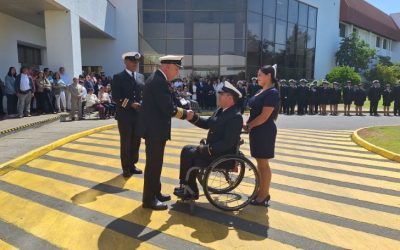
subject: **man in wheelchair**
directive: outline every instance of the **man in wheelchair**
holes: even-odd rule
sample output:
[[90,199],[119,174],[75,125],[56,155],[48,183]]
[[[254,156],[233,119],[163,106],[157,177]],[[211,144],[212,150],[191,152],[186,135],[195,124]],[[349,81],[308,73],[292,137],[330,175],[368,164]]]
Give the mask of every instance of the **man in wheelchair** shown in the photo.
[[[184,200],[189,199],[197,200],[199,192],[196,182],[197,170],[192,170],[187,182],[186,176],[190,168],[197,167],[206,168],[212,161],[221,156],[231,154],[235,154],[243,125],[243,119],[236,105],[237,101],[242,97],[242,93],[229,82],[225,82],[223,87],[219,92],[219,107],[211,117],[207,118],[201,117],[192,111],[188,111],[188,118],[191,123],[200,128],[209,129],[208,134],[206,139],[196,146],[192,145],[188,145],[183,148],[181,152],[180,163],[180,187],[175,188],[174,194]],[[185,185],[187,185],[194,193],[185,192]]]

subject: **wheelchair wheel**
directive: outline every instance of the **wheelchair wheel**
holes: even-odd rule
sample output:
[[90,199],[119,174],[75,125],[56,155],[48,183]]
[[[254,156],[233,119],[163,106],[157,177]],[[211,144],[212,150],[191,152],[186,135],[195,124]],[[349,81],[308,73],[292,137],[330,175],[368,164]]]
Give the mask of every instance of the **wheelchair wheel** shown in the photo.
[[254,197],[259,186],[259,179],[257,170],[253,163],[243,156],[237,155],[227,155],[219,158],[212,163],[207,169],[204,175],[203,183],[204,183],[203,187],[205,195],[211,204],[220,209],[226,211],[235,211],[247,206]]

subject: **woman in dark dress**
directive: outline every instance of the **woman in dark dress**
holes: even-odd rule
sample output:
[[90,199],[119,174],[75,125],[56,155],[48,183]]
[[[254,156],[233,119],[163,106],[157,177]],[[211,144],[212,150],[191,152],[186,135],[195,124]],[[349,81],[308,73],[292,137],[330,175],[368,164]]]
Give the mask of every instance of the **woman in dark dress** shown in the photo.
[[362,112],[362,108],[366,99],[366,93],[364,89],[363,88],[362,84],[360,84],[354,86],[354,103],[356,107],[356,116],[363,116]]
[[277,128],[275,124],[278,115],[280,99],[278,90],[274,87],[277,83],[276,76],[276,65],[272,66],[265,66],[258,70],[258,83],[262,88],[254,96],[249,99],[250,116],[243,129],[250,132],[250,149],[252,157],[256,158],[259,177],[260,175],[260,186],[256,198],[250,202],[251,204],[259,206],[267,206],[270,199],[269,191],[271,180],[271,170],[269,164],[269,159],[274,158],[275,143],[277,132]]
[[390,116],[389,112],[391,104],[393,100],[393,93],[390,84],[387,84],[382,96],[383,96],[384,115],[385,116]]

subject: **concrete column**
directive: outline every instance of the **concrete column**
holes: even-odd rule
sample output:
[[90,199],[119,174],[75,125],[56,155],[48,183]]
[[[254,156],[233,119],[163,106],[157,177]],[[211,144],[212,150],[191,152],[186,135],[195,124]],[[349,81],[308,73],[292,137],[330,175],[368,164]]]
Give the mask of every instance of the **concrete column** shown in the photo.
[[66,72],[72,80],[73,77],[78,76],[82,73],[81,43],[79,16],[70,11],[46,10],[45,13],[45,26],[47,53],[47,57],[48,67],[55,72],[59,67],[63,66]]

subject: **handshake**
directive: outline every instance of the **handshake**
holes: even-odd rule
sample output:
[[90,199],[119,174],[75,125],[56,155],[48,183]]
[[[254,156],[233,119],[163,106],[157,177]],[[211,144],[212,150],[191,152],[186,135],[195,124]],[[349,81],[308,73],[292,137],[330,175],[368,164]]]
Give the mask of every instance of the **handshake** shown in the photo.
[[186,119],[187,121],[191,121],[194,117],[195,113],[193,110],[186,110]]

